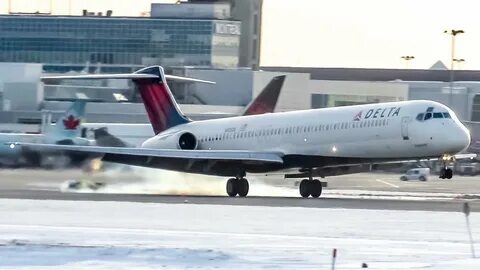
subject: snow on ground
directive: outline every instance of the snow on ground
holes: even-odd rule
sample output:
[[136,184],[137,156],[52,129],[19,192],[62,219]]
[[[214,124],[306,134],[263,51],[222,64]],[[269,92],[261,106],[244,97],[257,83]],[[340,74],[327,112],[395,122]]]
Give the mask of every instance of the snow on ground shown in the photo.
[[[13,200],[1,199],[0,204],[0,269],[226,269],[330,269],[330,256],[333,248],[338,248],[337,269],[358,269],[364,261],[371,269],[480,269],[480,259],[470,259],[470,250],[463,213],[413,211],[367,210],[246,206],[109,202]],[[475,239],[480,239],[480,214],[472,213],[471,221]]]

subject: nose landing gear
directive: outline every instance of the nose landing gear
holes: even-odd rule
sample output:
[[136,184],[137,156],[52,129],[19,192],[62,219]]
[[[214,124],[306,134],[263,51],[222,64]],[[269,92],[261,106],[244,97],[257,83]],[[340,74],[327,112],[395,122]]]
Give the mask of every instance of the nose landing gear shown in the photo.
[[453,177],[453,173],[452,169],[448,168],[443,168],[440,170],[440,174],[439,178],[444,179],[451,179]]
[[454,161],[454,157],[445,155],[447,156],[445,156],[442,157],[443,163],[443,167],[440,171],[440,173],[439,178],[444,179],[451,179],[453,176],[453,170],[450,168],[448,168],[448,163],[452,161]]

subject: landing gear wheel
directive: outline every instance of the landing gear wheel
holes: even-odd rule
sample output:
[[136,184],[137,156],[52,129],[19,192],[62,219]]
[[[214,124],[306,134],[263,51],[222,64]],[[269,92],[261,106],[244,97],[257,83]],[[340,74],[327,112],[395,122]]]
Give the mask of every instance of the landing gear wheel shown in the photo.
[[445,179],[446,177],[445,178],[446,172],[445,174],[446,170],[447,169],[443,168],[441,170],[440,168],[439,178],[441,179]]
[[237,183],[237,191],[239,196],[242,197],[246,197],[249,191],[249,183],[247,179],[243,178],[242,179],[238,179],[236,185]]
[[442,179],[451,179],[453,176],[453,170],[449,168],[442,168],[440,172],[440,176],[438,176]]
[[310,181],[306,179],[305,179],[300,182],[299,189],[300,195],[304,198],[308,198],[310,195]]
[[228,180],[226,184],[226,191],[229,197],[235,197],[237,194],[238,193],[237,188],[237,180],[234,178],[232,178]]
[[451,169],[446,169],[445,172],[445,178],[450,179],[453,177],[453,170]]
[[316,180],[312,180],[309,184],[310,184],[310,195],[314,198],[319,198],[322,192],[322,184],[319,180],[315,179]]

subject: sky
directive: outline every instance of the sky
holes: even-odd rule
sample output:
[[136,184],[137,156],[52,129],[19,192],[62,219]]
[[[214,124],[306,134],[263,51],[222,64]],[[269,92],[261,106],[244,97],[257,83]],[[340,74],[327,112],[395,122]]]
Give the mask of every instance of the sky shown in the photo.
[[[480,29],[478,21],[478,12],[480,4],[472,0],[294,0],[264,0],[261,55],[261,65],[268,66],[348,67],[385,68],[406,68],[407,64],[401,57],[407,55],[416,57],[408,63],[409,68],[428,68],[438,60],[442,60],[448,67],[450,63],[451,43],[451,36],[444,33],[444,30],[461,29],[466,33],[456,37],[456,58],[462,58],[466,61],[455,67],[459,69],[480,69],[480,55],[476,52],[480,46]],[[176,2],[173,0],[0,0],[0,13],[8,13],[8,2],[11,2],[12,11],[33,11],[48,12],[51,8],[54,14],[66,14],[79,15],[83,9],[98,11],[114,10],[114,15],[131,16],[138,16],[143,12],[149,11],[151,2]]]

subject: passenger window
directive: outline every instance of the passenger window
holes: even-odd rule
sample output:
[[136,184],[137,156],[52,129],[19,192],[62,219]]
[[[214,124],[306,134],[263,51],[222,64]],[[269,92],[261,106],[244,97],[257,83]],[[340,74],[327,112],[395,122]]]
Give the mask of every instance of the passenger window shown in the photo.
[[429,112],[425,114],[424,120],[427,120],[432,118],[432,113]]
[[434,113],[433,116],[433,118],[443,118],[443,114],[441,113]]

